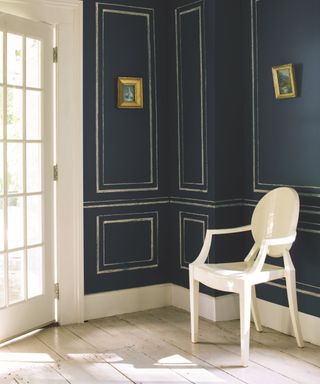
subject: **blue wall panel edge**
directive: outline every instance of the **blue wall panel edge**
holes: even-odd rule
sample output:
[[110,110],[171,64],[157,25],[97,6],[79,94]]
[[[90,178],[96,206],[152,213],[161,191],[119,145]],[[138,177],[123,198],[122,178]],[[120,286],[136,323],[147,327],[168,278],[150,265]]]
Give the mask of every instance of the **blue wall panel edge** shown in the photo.
[[[207,106],[206,89],[207,85],[206,66],[206,49],[204,19],[204,1],[196,1],[174,9],[175,25],[176,80],[177,108],[178,160],[178,169],[179,191],[208,192],[208,171],[207,148]],[[191,45],[190,41],[191,37],[193,41]],[[189,162],[192,158],[192,164]],[[186,24],[184,28],[184,21]]]
[[[270,95],[265,94],[271,90],[272,79],[270,63],[270,73],[261,75],[260,70],[262,58],[267,58],[260,53],[267,49],[266,44],[260,45],[259,38],[259,15],[261,19],[264,13],[260,10],[266,5],[273,7],[273,3],[265,0],[251,0],[251,37],[252,43],[251,47],[252,61],[252,118],[253,122],[252,143],[253,165],[253,188],[254,192],[265,192],[276,187],[285,186],[290,186],[294,188],[303,196],[316,197],[320,197],[320,187],[319,182],[312,183],[313,179],[319,179],[316,171],[313,176],[309,175],[310,183],[297,183],[293,180],[284,182],[285,176],[288,174],[288,166],[286,169],[286,175],[277,176],[278,181],[268,180],[265,176],[261,176],[261,170],[265,169],[268,165],[263,162],[261,158],[261,152],[265,152],[265,146],[263,149],[260,141],[261,131],[261,126],[265,121],[265,115],[261,116],[261,110],[268,103],[269,107],[268,116],[273,116],[272,110],[277,113],[283,109],[288,117],[298,111],[302,108],[306,109],[305,102],[306,96],[301,94],[303,84],[301,79],[302,75],[299,62],[292,62],[296,67],[298,77],[297,82],[300,89],[297,99],[287,100],[266,101],[266,97],[274,99],[274,94]],[[290,29],[293,25],[294,31],[298,26],[292,20],[299,20],[299,28],[304,24],[303,18],[291,15],[285,28],[281,24],[281,31],[286,30],[285,34],[281,33],[285,38],[292,39],[293,34]],[[286,64],[280,60],[294,61],[295,56],[294,52],[300,53],[301,47],[296,47],[281,58],[281,54],[278,54],[278,61],[272,62],[272,65]],[[294,133],[287,133],[286,143],[282,148],[281,152],[285,154],[291,146],[296,145],[293,139],[295,135],[300,134],[295,127]],[[306,166],[305,170],[307,175],[313,167],[306,160],[309,156],[301,156],[293,155],[289,152],[286,156],[290,156],[295,163],[297,158],[301,164],[304,160]],[[308,150],[318,154],[317,147],[314,146],[318,139],[314,137],[308,144]],[[299,7],[299,2],[289,4],[290,12],[296,12]],[[267,38],[270,42],[280,34],[270,28],[269,32],[275,36]],[[277,154],[273,152],[273,145],[268,149],[275,157],[279,157],[279,150]],[[300,144],[300,148],[305,148],[306,143],[301,137]],[[261,82],[266,83],[270,89],[261,88]],[[314,14],[312,10],[314,6],[310,4],[309,11]],[[296,176],[301,174],[301,170],[297,169]],[[269,129],[274,126],[274,122],[270,122]],[[304,55],[304,60],[309,60],[308,55]],[[274,174],[275,171],[274,165],[270,165]],[[320,64],[320,56],[315,58]],[[273,144],[277,141],[276,137],[273,137]],[[260,102],[260,98],[264,98],[264,102]],[[312,104],[312,100],[308,100],[308,104]],[[284,125],[280,129],[286,129],[284,121]],[[308,24],[312,21],[308,17]],[[282,6],[286,8],[285,1]],[[270,8],[266,9],[270,14]],[[273,20],[277,26],[277,21]],[[289,125],[294,123],[289,121]],[[300,15],[301,7],[298,14]],[[279,46],[283,45],[278,42]],[[306,127],[302,129],[306,131]]]
[[[169,244],[164,240],[169,238],[167,223],[168,208],[167,189],[168,182],[161,177],[159,168],[164,169],[167,161],[164,156],[159,166],[158,144],[165,140],[166,135],[165,130],[158,131],[158,108],[163,108],[163,95],[158,97],[159,88],[157,81],[163,84],[164,69],[157,69],[156,56],[160,51],[160,62],[164,43],[160,20],[163,15],[163,4],[156,1],[142,0],[128,2],[116,0],[112,1],[84,1],[84,48],[87,53],[84,57],[84,174],[85,290],[86,294],[169,282],[169,272],[166,266],[169,252]],[[115,81],[118,76],[144,77],[144,108],[140,110],[119,110],[116,106],[117,87]],[[113,166],[115,178],[124,175],[127,180],[106,181],[108,185],[102,185],[106,175],[101,159],[103,145],[109,145],[104,155],[109,156],[107,164]],[[118,169],[122,159],[116,159],[123,149],[123,145],[129,145],[123,157],[131,160],[123,163],[122,169]],[[106,109],[106,120],[112,111],[114,119],[103,127],[101,110]],[[104,56],[101,47],[108,49],[111,35],[120,38],[111,40],[116,46]],[[133,33],[120,37],[119,34],[125,31],[133,23]],[[113,75],[106,88],[101,75]],[[112,93],[103,102],[102,90]],[[123,118],[129,118],[129,127],[121,125]],[[134,152],[135,156],[129,156],[136,142],[138,149]],[[107,31],[110,27],[118,29],[118,33]],[[122,41],[125,47],[118,47],[117,42]],[[121,241],[121,235],[125,235],[127,243]],[[120,133],[125,129],[129,132],[126,136]],[[130,51],[134,46],[134,52],[127,57]],[[161,125],[167,126],[160,117]],[[140,38],[131,39],[138,34]],[[103,44],[108,40],[108,45]],[[129,137],[134,134],[135,138]]]
[[[311,70],[312,54],[317,55],[318,50],[309,53],[303,50],[304,41],[302,34],[295,38],[296,31],[302,27],[303,33],[319,23],[313,19],[305,16],[301,17],[305,4],[299,0],[292,2],[286,0],[281,2],[262,0],[250,0],[245,19],[247,24],[251,23],[251,53],[252,65],[251,78],[252,88],[246,91],[252,101],[251,110],[247,109],[252,119],[250,126],[252,131],[247,133],[251,140],[246,148],[252,151],[251,160],[246,164],[252,172],[248,180],[253,189],[247,188],[245,203],[248,208],[248,216],[263,193],[279,186],[291,186],[299,192],[301,202],[297,238],[291,252],[296,270],[299,307],[301,311],[312,315],[319,316],[317,309],[319,301],[319,282],[320,264],[316,255],[320,253],[320,211],[319,202],[320,190],[318,181],[318,161],[311,162],[307,160],[313,153],[318,152],[317,144],[318,140],[315,136],[311,139],[311,144],[306,144],[307,136],[312,130],[309,125],[304,124],[302,129],[303,135],[300,139],[299,144],[304,150],[305,156],[294,152],[295,162],[291,163],[289,172],[290,178],[276,176],[276,165],[270,161],[268,177],[265,176],[266,159],[277,159],[279,151],[276,146],[270,146],[267,153],[261,144],[261,124],[267,120],[262,116],[260,108],[269,105],[266,99],[269,98],[271,107],[287,111],[287,116],[295,116],[287,108],[294,108],[295,112],[300,111],[306,122],[313,121],[318,127],[320,119],[312,111],[308,114],[308,105],[312,105],[312,100],[319,97],[313,97],[301,110],[303,102],[307,100],[306,83],[311,93],[316,84],[308,78],[315,72]],[[271,66],[283,64],[293,62],[297,70],[297,84],[299,88],[299,93],[297,99],[287,100],[275,100],[274,95],[267,92],[273,92],[272,86]],[[271,55],[262,51],[268,50],[268,44],[263,43],[267,40],[271,43],[279,33],[277,29],[278,22],[272,17],[272,24],[275,23],[275,28],[265,28],[261,30],[260,21],[267,25],[263,12],[270,16],[273,11],[280,15],[282,6],[289,10],[285,22],[281,24],[281,34],[284,38],[290,40],[289,47],[297,44],[292,52],[283,50],[284,56],[276,50],[278,58],[274,63],[267,63],[268,72],[259,73],[262,64],[270,59]],[[260,297],[279,304],[286,305],[284,281],[261,286],[257,292]],[[292,130],[287,133],[286,144],[283,148],[283,153],[287,153],[288,157],[292,156],[291,150],[295,145],[294,137],[297,133]],[[293,170],[297,175],[303,171],[312,182],[304,183],[296,183],[293,176]],[[320,5],[315,0],[309,3],[308,12],[317,13],[311,9]],[[319,36],[320,30],[316,26],[313,30],[314,37]],[[266,117],[270,127],[276,126]],[[298,160],[302,168],[294,166]],[[302,61],[296,58],[303,53]],[[273,111],[269,110],[268,116],[273,116]],[[319,63],[319,55],[313,58]],[[279,132],[283,131],[281,126],[276,128]],[[249,28],[246,36],[249,41]],[[247,17],[251,11],[251,19]],[[283,47],[278,41],[277,46]],[[278,140],[276,135],[272,140]],[[264,150],[264,157],[260,156]],[[260,87],[263,82],[264,88]],[[295,19],[297,23],[292,24]],[[264,172],[261,177],[261,170]]]
[[159,229],[159,219],[157,211],[140,212],[99,214],[96,219],[97,223],[97,275],[105,273],[112,273],[150,268],[157,268],[159,253],[158,249]]
[[[96,9],[96,36],[97,68],[96,97],[98,101],[96,105],[97,111],[96,132],[96,176],[97,180],[96,193],[143,191],[158,190],[158,155],[157,112],[156,62],[155,41],[154,8],[136,7],[99,2]],[[144,77],[144,110],[117,110],[116,105],[116,76]],[[119,47],[106,46],[107,41],[114,41],[114,36],[119,36],[121,29],[127,30],[130,23],[130,17],[138,20],[132,20],[134,30],[145,26],[145,30],[136,41],[132,41],[133,36],[125,37]],[[141,49],[146,51],[147,56],[146,60],[138,61],[134,67],[132,59],[136,56],[133,51],[129,57],[125,57],[125,44],[128,51],[134,50],[132,44],[136,44],[136,49]],[[138,121],[139,125],[140,137],[136,144],[139,148],[140,156],[133,156],[130,160],[125,158],[131,153],[135,154],[137,150],[132,147],[134,140],[124,136],[122,132],[126,131],[128,135],[132,135],[138,128]],[[116,178],[127,169],[128,175],[123,174],[127,180],[108,181],[105,174],[110,172],[110,165],[107,169],[106,164],[113,164],[112,172]],[[105,32],[105,21],[107,14],[109,23],[118,30],[111,30],[109,40],[105,41],[109,34]],[[146,139],[145,150],[141,146],[141,129],[144,125],[148,132],[143,133]],[[120,146],[116,144],[122,140],[122,146],[130,145],[124,152],[124,157],[119,157]],[[105,69],[117,58],[113,57],[118,52],[118,63],[112,64],[112,71]],[[140,174],[144,166],[149,168],[142,174],[132,178],[138,169]],[[113,170],[115,164],[119,166],[122,161],[128,161],[120,167],[119,172]],[[114,153],[115,158],[109,157],[115,145],[117,149]],[[108,48],[112,52],[113,60],[109,59]],[[147,157],[143,162],[140,158],[143,154]],[[112,79],[107,79],[105,74],[112,75]],[[113,17],[117,18],[116,22],[110,23]],[[125,24],[121,27],[122,17]],[[131,163],[137,161],[136,167]],[[131,65],[125,65],[128,60]],[[103,96],[108,91],[107,98]],[[114,142],[109,141],[114,136]],[[123,124],[130,125],[126,128]]]
[[91,207],[84,210],[85,228],[86,235],[85,242],[85,294],[130,288],[163,283],[170,281],[170,274],[167,267],[169,243],[165,240],[171,236],[167,224],[168,213],[168,204],[155,205],[149,204],[142,207],[130,206]]

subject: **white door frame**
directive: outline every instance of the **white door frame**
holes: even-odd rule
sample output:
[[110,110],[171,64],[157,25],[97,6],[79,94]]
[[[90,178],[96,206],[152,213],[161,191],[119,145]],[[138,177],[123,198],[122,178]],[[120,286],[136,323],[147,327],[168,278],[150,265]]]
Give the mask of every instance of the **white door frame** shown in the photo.
[[83,322],[84,304],[83,234],[83,167],[82,144],[83,103],[82,98],[82,1],[78,0],[0,0],[0,12],[6,13],[37,21],[42,21],[54,25],[57,31],[58,61],[57,69],[56,126],[56,156],[59,169],[59,177],[56,187],[57,196],[56,219],[57,280],[60,288],[60,298],[58,302],[58,320],[60,324]]

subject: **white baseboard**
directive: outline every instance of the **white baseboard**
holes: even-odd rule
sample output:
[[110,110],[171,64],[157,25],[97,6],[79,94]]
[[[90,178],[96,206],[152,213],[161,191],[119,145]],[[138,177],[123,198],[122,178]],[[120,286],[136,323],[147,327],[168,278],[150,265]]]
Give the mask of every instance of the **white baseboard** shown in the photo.
[[[286,334],[293,335],[292,325],[290,317],[289,308],[260,299],[258,299],[258,306],[261,319],[262,325],[273,329]],[[320,334],[318,331],[320,327],[320,318],[307,314],[299,312],[301,326],[303,338],[304,340],[312,343],[313,344],[320,345]]]
[[[218,297],[214,297],[201,293],[200,292],[199,299],[199,313],[201,317],[214,321],[219,321],[228,320],[239,319],[239,304],[238,295],[234,294],[230,294]],[[190,312],[189,295],[189,290],[183,287],[173,284],[172,285],[172,305]]]
[[[143,287],[86,295],[84,300],[85,308],[84,319],[87,320],[111,316],[121,314],[162,307],[171,305],[189,311],[189,290],[180,286],[170,283]],[[230,294],[218,297],[212,297],[206,294],[200,293],[199,302],[199,312],[201,317],[214,321],[223,321],[239,319],[239,304],[238,295],[234,294]],[[292,330],[290,317],[288,308],[260,299],[258,299],[258,304],[262,325],[273,329],[283,333],[292,335]],[[303,336],[304,340],[320,346],[320,334],[317,329],[320,329],[320,318],[299,312]]]
[[136,288],[126,289],[115,291],[105,292],[94,294],[86,295],[84,299],[84,319],[87,320],[111,316],[155,308],[171,305],[172,299],[171,300],[172,284],[161,284],[159,285],[155,285]]
[[[108,292],[86,295],[84,300],[85,308],[84,319],[87,320],[144,310],[166,306],[174,306],[189,311],[189,290],[174,284],[161,284],[157,285]],[[239,318],[239,305],[237,295],[232,294],[219,297],[216,298],[200,293],[200,316],[213,321],[228,320]]]

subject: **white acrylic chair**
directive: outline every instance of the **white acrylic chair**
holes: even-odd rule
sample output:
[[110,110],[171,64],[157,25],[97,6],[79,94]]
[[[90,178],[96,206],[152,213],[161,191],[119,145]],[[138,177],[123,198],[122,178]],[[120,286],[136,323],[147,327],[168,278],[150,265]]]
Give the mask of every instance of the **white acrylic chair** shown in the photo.
[[[199,282],[209,287],[223,291],[239,293],[240,303],[241,353],[241,361],[243,366],[247,366],[249,358],[250,316],[251,311],[257,331],[262,331],[256,300],[255,285],[284,277],[286,281],[288,299],[290,312],[294,333],[299,347],[303,347],[303,341],[298,314],[296,290],[295,271],[289,252],[296,236],[296,230],[299,213],[299,196],[295,190],[286,187],[282,187],[273,190],[266,194],[258,203],[253,213],[250,225],[236,228],[222,229],[211,229],[207,230],[203,246],[199,255],[195,261],[189,265],[191,325],[191,338],[193,343],[198,342],[199,292]],[[243,262],[212,264],[205,263],[209,253],[213,236],[249,231],[251,231],[255,242],[251,250]],[[284,267],[280,267],[265,263],[266,255],[273,257],[283,257]]]

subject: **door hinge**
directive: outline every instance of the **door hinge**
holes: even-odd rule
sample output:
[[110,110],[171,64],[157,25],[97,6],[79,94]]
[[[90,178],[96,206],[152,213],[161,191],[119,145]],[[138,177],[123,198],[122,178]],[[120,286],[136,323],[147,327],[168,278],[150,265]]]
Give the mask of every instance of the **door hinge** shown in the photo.
[[53,180],[56,181],[58,180],[58,165],[54,165],[53,168]]
[[54,295],[55,299],[59,299],[60,295],[59,287],[59,283],[55,283],[54,286]]
[[54,47],[53,50],[53,63],[57,63],[58,61],[58,47]]

